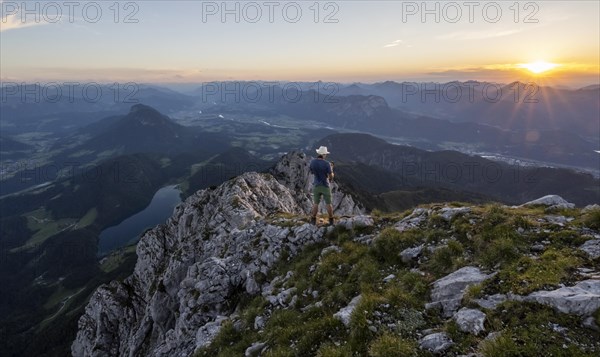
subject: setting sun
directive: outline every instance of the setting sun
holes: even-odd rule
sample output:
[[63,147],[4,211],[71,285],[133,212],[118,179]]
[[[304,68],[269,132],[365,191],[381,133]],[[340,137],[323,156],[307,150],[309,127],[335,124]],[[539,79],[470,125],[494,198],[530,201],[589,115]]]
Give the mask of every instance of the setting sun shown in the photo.
[[527,63],[519,65],[519,67],[524,68],[536,74],[537,74],[548,71],[555,68],[560,65],[552,63],[550,63],[543,61],[536,61],[538,62]]

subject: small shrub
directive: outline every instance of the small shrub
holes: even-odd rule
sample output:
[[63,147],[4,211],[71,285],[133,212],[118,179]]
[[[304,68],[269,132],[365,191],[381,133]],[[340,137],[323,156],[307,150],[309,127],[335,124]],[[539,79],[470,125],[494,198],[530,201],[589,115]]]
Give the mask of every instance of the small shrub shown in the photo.
[[565,281],[569,277],[569,273],[579,265],[579,258],[572,254],[570,250],[565,249],[561,250],[549,249],[541,255],[539,259],[533,259],[529,257],[523,257],[514,263],[501,270],[498,275],[500,280],[504,281],[500,290],[505,293],[511,291],[518,294],[525,295],[537,290],[545,289],[556,288],[558,284]]
[[516,228],[522,228],[526,230],[531,229],[533,226],[532,222],[525,218],[521,215],[518,215],[514,217],[512,221],[512,225]]
[[342,243],[346,241],[351,240],[353,236],[353,231],[349,230],[342,226],[335,226],[335,227],[332,231],[327,234],[327,238],[332,241],[336,241],[337,242]]
[[341,339],[345,337],[341,335],[345,333],[345,328],[341,321],[330,316],[307,320],[302,324],[293,324],[298,340],[294,349],[297,355],[305,356],[314,355],[318,347],[327,340],[332,338],[337,339]]
[[587,213],[584,217],[583,222],[585,226],[591,229],[598,230],[600,230],[600,209],[596,209]]
[[487,214],[485,215],[484,220],[484,224],[492,227],[500,224],[506,222],[506,221],[508,217],[505,211],[502,207],[498,206],[492,206]]
[[400,284],[403,289],[417,300],[422,303],[427,300],[429,292],[430,287],[429,282],[423,276],[418,273],[414,272],[407,272],[399,277]]
[[388,227],[381,232],[374,241],[371,251],[374,256],[380,261],[390,265],[401,264],[401,258],[399,253],[403,250],[416,244],[418,242],[416,232],[412,231],[399,232],[396,228]]
[[271,350],[269,350],[265,353],[265,357],[295,357],[296,355],[292,349],[292,348],[284,346],[279,346]]
[[474,349],[479,341],[477,337],[469,333],[462,332],[454,320],[449,320],[445,325],[445,330],[454,343],[451,350],[456,352],[460,352],[469,350]]
[[368,329],[369,323],[366,321],[372,318],[372,314],[376,306],[377,306],[386,302],[382,296],[366,293],[368,294],[363,294],[360,302],[356,307],[350,319],[350,330],[349,343],[353,351],[358,353],[361,355],[365,355],[370,341],[373,337],[374,333]]
[[197,351],[194,355],[196,357],[230,356],[242,355],[246,349],[250,344],[258,339],[257,334],[247,331],[241,332],[236,330],[230,320],[223,323],[223,324],[219,332],[211,344]]
[[521,256],[521,255],[513,240],[509,238],[500,238],[493,241],[481,248],[477,255],[477,259],[480,264],[487,268],[492,268],[497,265],[502,266],[515,260]]
[[[483,342],[481,351],[487,356],[562,356],[566,357],[587,356],[597,356],[596,346],[598,339],[598,333],[581,325],[581,319],[577,316],[560,313],[548,306],[532,303],[508,301],[502,304],[496,309],[488,313],[489,320],[495,321],[500,320],[502,326],[501,335],[495,339]],[[556,325],[565,328],[564,330],[557,330]]]
[[457,269],[464,264],[462,257],[464,250],[459,242],[455,241],[450,241],[447,246],[441,247],[435,250],[426,264],[426,269],[437,276],[447,274]]
[[434,214],[429,217],[428,223],[428,227],[431,228],[446,228],[450,225],[449,224],[443,217],[438,214]]
[[375,218],[381,218],[383,216],[383,212],[381,210],[377,209],[373,209],[371,212],[371,216]]
[[475,284],[468,286],[465,293],[463,297],[463,301],[468,302],[473,299],[476,299],[481,297],[482,296],[483,288],[482,284]]
[[518,346],[516,344],[512,339],[510,335],[506,334],[501,334],[501,335],[493,339],[483,341],[481,347],[481,351],[485,357],[507,357],[518,356],[520,355]]
[[549,238],[553,246],[560,247],[575,245],[581,245],[585,240],[578,232],[568,229],[564,229],[559,231],[550,233]]
[[381,274],[379,270],[376,261],[371,256],[366,256],[354,265],[349,275],[348,276],[348,280],[355,282],[361,287],[361,290],[370,289],[372,288],[372,285],[381,280]]
[[405,339],[400,336],[389,333],[384,333],[371,343],[367,354],[372,357],[400,357],[417,356],[417,350],[415,342],[411,340]]
[[447,238],[448,234],[446,230],[442,229],[430,229],[424,232],[425,238],[428,243],[432,243],[434,244],[440,242],[442,239]]
[[350,348],[348,345],[340,346],[336,346],[330,343],[328,343],[321,346],[317,352],[316,357],[345,357],[353,355]]

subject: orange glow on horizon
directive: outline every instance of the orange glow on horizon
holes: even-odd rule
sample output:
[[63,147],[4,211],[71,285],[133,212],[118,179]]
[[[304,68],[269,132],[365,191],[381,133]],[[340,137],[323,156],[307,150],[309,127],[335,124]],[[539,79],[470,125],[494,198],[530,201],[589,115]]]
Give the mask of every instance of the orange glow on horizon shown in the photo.
[[536,61],[536,62],[520,64],[518,65],[521,69],[522,68],[526,69],[535,74],[538,74],[546,72],[556,68],[560,66],[559,64],[546,62],[547,61]]

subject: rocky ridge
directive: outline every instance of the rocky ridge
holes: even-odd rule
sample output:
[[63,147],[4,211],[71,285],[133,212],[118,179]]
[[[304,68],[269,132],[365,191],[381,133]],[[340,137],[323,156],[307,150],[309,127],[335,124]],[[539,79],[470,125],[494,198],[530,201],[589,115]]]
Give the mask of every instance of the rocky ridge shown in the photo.
[[[431,205],[400,214],[367,217],[354,199],[334,186],[334,205],[339,219],[336,227],[312,227],[302,218],[310,208],[308,158],[298,152],[285,155],[269,174],[247,173],[212,190],[201,190],[178,207],[167,222],[145,233],[137,247],[138,259],[134,274],[124,281],[102,286],[96,291],[79,323],[79,332],[71,350],[75,356],[214,356],[218,355],[275,356],[294,354],[328,356],[353,354],[383,356],[389,350],[408,355],[492,355],[500,348],[519,354],[540,347],[529,341],[519,341],[521,328],[541,325],[528,316],[549,316],[542,333],[565,342],[563,350],[591,356],[600,351],[598,327],[600,296],[597,277],[600,266],[596,250],[600,234],[594,227],[596,208],[579,211],[556,195],[521,207]],[[537,269],[550,269],[547,275],[531,276]],[[521,313],[524,322],[510,320]]]
[[[97,289],[79,322],[79,331],[71,349],[74,356],[100,356],[104,355],[135,356],[187,356],[210,341],[225,317],[233,312],[236,293],[256,294],[263,290],[262,281],[276,261],[284,254],[294,256],[305,246],[322,240],[326,230],[301,221],[310,209],[310,201],[307,186],[311,183],[307,166],[308,157],[300,153],[292,153],[285,156],[270,174],[246,173],[212,190],[199,191],[177,207],[166,223],[146,232],[141,238],[137,247],[138,258],[133,275],[122,282],[114,281]],[[339,191],[334,184],[333,201],[337,215],[361,215],[361,207],[350,196]],[[282,217],[297,217],[294,221]]]

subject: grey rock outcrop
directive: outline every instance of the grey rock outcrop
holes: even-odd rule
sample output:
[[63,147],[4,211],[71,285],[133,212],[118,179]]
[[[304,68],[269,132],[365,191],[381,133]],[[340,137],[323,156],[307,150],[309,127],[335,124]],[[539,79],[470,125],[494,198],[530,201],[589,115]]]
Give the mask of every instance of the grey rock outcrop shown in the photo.
[[586,213],[591,212],[596,210],[600,210],[600,205],[596,204],[591,204],[593,205],[589,205],[585,206],[582,210],[582,213]]
[[471,208],[469,207],[444,207],[437,213],[444,219],[448,221],[452,220],[454,217],[460,214],[463,214],[471,212]]
[[530,294],[523,299],[526,301],[531,301],[552,306],[555,309],[563,313],[577,315],[585,317],[590,315],[600,308],[600,280],[583,280],[571,287],[564,287],[550,291],[537,291]]
[[397,223],[396,222],[395,228],[400,232],[408,230],[417,228],[428,219],[429,214],[429,210],[422,208],[416,208],[410,215],[404,218]]
[[443,317],[451,317],[459,308],[466,289],[471,285],[480,283],[485,280],[493,276],[493,274],[488,275],[484,274],[476,267],[464,267],[438,280],[433,283],[433,289],[431,293],[432,303],[426,304],[426,308],[441,308]]
[[347,306],[341,309],[336,313],[332,316],[335,318],[340,320],[347,328],[350,324],[350,322],[351,316],[356,307],[360,302],[363,296],[359,295],[358,295],[351,300]]
[[461,331],[477,335],[481,332],[485,330],[484,324],[486,317],[485,313],[484,313],[479,310],[475,309],[461,308],[458,312],[454,314],[453,318]]
[[404,249],[400,254],[402,261],[402,262],[407,263],[416,258],[420,255],[424,247],[424,244],[421,244],[421,245],[414,247]]
[[490,309],[494,309],[500,304],[506,301],[507,301],[508,297],[504,294],[493,294],[495,295],[487,296],[484,298],[478,299],[474,299],[473,301],[483,308]]
[[542,205],[547,206],[551,208],[573,208],[576,206],[572,203],[570,203],[561,197],[557,195],[547,195],[532,201],[526,202],[520,206],[525,206]]
[[207,323],[199,329],[196,334],[196,348],[200,348],[205,346],[209,344],[214,338],[220,330],[223,322],[227,320],[227,318],[223,316],[217,316],[215,321]]
[[[77,337],[72,346],[73,356],[189,356],[198,348],[211,342],[227,316],[231,315],[236,306],[231,306],[232,296],[241,290],[251,294],[259,294],[263,288],[260,282],[285,250],[292,257],[305,246],[323,240],[325,229],[293,221],[291,225],[277,225],[268,218],[277,213],[305,215],[310,207],[307,185],[306,158],[296,152],[285,156],[270,174],[246,173],[215,188],[199,191],[175,208],[173,215],[165,223],[145,232],[137,246],[138,259],[133,274],[121,282],[115,281],[97,288],[79,321]],[[338,214],[361,214],[360,206],[350,196],[335,189],[334,200]],[[277,303],[288,304],[287,297],[278,296]]]
[[427,350],[435,354],[441,354],[443,353],[454,344],[453,342],[447,334],[443,332],[439,332],[424,336],[419,342],[419,348]]
[[594,240],[590,240],[586,241],[583,245],[581,245],[579,249],[583,250],[586,253],[593,259],[599,258],[600,256],[600,239],[592,239]]
[[359,215],[351,217],[340,219],[335,225],[342,226],[349,230],[355,228],[359,228],[370,227],[374,225],[374,221],[370,216],[364,215]]
[[258,354],[266,347],[266,343],[258,342],[253,344],[245,350],[244,356],[247,357],[249,357],[254,356]]

